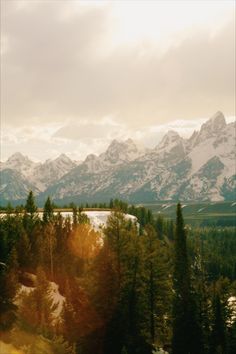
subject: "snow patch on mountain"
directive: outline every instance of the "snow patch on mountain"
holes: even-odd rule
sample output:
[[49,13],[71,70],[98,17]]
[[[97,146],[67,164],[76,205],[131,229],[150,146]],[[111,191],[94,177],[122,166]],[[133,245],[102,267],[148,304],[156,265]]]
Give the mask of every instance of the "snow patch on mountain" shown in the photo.
[[[222,112],[218,112],[202,125],[199,131],[195,131],[189,139],[183,139],[176,131],[169,131],[154,149],[145,150],[136,145],[133,140],[119,141],[113,140],[105,152],[98,156],[91,154],[79,165],[63,154],[54,160],[49,160],[44,163],[37,164],[20,154],[15,154],[5,163],[1,163],[2,172],[8,168],[18,172],[21,184],[16,187],[11,183],[8,189],[7,173],[0,185],[0,196],[4,195],[4,199],[14,195],[19,197],[25,193],[30,183],[43,199],[48,195],[57,200],[65,198],[74,198],[86,200],[101,201],[116,197],[137,202],[146,201],[186,199],[209,200],[233,199],[236,191],[236,135],[236,122],[227,124]],[[10,175],[8,172],[9,178],[16,180],[16,176]],[[19,186],[21,193],[16,193]]]

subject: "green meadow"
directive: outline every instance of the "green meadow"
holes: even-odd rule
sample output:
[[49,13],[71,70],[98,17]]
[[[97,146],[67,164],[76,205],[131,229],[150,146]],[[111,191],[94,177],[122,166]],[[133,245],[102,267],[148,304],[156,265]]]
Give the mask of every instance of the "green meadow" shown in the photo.
[[[197,226],[236,226],[236,202],[230,201],[224,202],[190,202],[182,203],[183,213],[186,224]],[[151,210],[154,215],[160,215],[166,218],[175,220],[176,207],[176,203],[167,201],[163,202],[151,203],[143,204],[143,206]]]

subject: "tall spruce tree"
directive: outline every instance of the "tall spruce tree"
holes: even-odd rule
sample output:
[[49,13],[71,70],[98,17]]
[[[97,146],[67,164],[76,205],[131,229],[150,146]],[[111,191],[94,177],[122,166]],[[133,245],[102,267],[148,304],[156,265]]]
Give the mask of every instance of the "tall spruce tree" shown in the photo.
[[180,202],[177,207],[176,227],[174,245],[174,260],[173,283],[174,290],[173,305],[173,326],[172,349],[172,354],[198,354],[203,353],[200,327],[198,321],[196,307],[193,292],[191,288],[190,272],[190,268],[187,251],[186,235]]
[[53,207],[50,197],[48,197],[45,203],[43,213],[43,220],[46,224],[47,223],[53,219]]
[[223,304],[218,293],[216,293],[215,295],[214,293],[212,308],[213,306],[213,321],[212,326],[211,341],[210,354],[218,353],[221,354],[225,354],[227,353],[226,342],[226,326],[224,313],[225,311]]
[[37,211],[37,207],[35,203],[35,198],[32,191],[30,191],[27,198],[25,208],[26,212],[30,214],[31,216],[32,218],[33,216],[36,212]]
[[120,211],[116,211],[108,218],[107,226],[104,230],[105,240],[105,244],[108,249],[113,260],[114,281],[116,288],[116,293],[113,302],[117,302],[110,320],[107,324],[104,342],[104,354],[120,354],[124,346],[128,354],[151,354],[153,348],[145,334],[143,326],[145,318],[142,297],[145,285],[143,280],[144,276],[142,266],[142,252],[141,239],[136,225],[128,222]]
[[142,242],[143,258],[144,266],[143,275],[145,283],[143,291],[144,290],[146,301],[146,308],[145,312],[147,316],[147,331],[149,339],[153,344],[157,343],[162,346],[169,341],[167,320],[165,320],[171,316],[169,312],[171,297],[171,283],[168,276],[169,272],[169,266],[167,249],[158,238],[153,226],[148,225],[144,228],[144,232],[141,238]]

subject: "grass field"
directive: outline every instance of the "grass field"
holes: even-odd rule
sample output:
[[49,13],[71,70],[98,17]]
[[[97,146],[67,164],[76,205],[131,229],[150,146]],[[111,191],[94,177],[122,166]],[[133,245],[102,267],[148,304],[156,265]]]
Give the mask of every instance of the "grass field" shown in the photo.
[[[182,203],[184,219],[187,224],[198,226],[236,226],[236,202],[229,201],[231,202],[202,202],[196,203],[192,202],[186,203]],[[142,204],[144,206],[152,211],[154,215],[161,215],[166,218],[175,219],[176,211],[176,203],[170,202],[160,202],[153,204]]]

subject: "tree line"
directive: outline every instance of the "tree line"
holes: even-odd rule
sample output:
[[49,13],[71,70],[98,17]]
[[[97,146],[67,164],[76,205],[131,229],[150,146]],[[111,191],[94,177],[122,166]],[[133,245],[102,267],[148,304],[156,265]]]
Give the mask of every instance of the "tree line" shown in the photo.
[[[150,210],[140,207],[129,206],[121,201],[111,201],[109,206],[112,210],[105,227],[100,230],[95,230],[81,208],[73,205],[73,216],[64,218],[59,213],[55,215],[53,203],[49,197],[44,204],[43,218],[39,218],[33,193],[30,192],[23,210],[15,214],[8,213],[0,219],[0,327],[1,334],[19,327],[24,332],[42,336],[51,343],[52,353],[105,354],[148,354],[166,352],[174,354],[230,354],[236,352],[236,318],[233,304],[236,288],[236,252],[235,230],[231,228],[220,229],[210,228],[190,230],[185,226],[180,203],[177,205],[176,224],[159,216],[155,218]],[[60,293],[65,299],[59,313],[58,304],[53,300],[51,284],[58,284]],[[126,218],[124,212],[137,216],[137,222],[132,222]],[[30,290],[21,292],[23,285]]]

